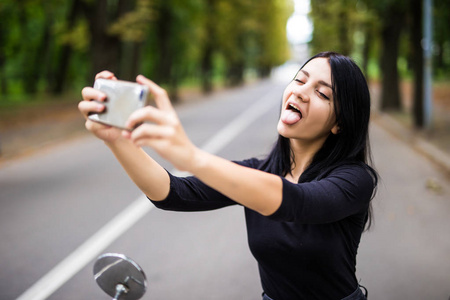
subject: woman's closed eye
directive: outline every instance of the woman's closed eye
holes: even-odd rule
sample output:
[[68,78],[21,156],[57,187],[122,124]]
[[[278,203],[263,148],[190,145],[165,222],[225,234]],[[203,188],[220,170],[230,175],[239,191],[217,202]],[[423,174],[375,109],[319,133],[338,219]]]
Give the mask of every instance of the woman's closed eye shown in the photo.
[[297,78],[294,80],[299,83],[304,84],[304,81],[301,80]]
[[325,100],[330,100],[330,98],[326,95],[318,90],[317,91],[318,95],[322,98],[327,99]]

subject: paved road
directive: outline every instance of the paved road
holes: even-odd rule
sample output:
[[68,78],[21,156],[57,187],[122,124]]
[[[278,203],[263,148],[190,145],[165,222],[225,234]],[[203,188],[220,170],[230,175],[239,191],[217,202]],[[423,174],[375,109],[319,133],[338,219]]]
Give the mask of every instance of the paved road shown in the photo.
[[426,159],[408,146],[377,126],[372,124],[371,132],[375,164],[381,176],[377,197],[373,202],[375,211],[375,227],[363,236],[360,247],[358,261],[359,277],[370,290],[370,299],[446,299],[450,299],[450,240],[449,236],[450,222],[450,197],[449,180]]
[[[102,143],[89,136],[72,141],[31,157],[0,166],[0,299],[14,299],[25,292],[101,228],[138,198],[140,194]],[[384,299],[448,299],[450,295],[450,240],[447,236],[450,225],[450,193],[447,179],[424,158],[373,123],[371,131],[375,164],[382,178],[374,204],[376,221],[373,230],[363,236],[358,258],[358,277],[369,290],[371,300]],[[206,213],[174,213],[152,209],[116,240],[96,253],[116,252],[124,253],[137,261],[146,272],[150,288],[143,299],[260,299],[261,290],[256,264],[248,251],[242,207],[233,207]],[[205,101],[178,107],[178,111],[190,137],[198,145],[204,145],[214,136],[221,134],[221,138],[234,137],[214,151],[219,155],[229,159],[240,159],[266,153],[270,148],[276,136],[275,126],[283,84],[266,81],[244,88],[236,89],[218,94]],[[96,286],[92,276],[93,256],[74,276],[49,295],[47,299],[110,299]],[[241,132],[226,125],[238,117],[244,112],[257,119]],[[442,186],[440,193],[426,187],[426,183],[430,179]],[[246,110],[255,104],[263,108],[259,117]],[[162,162],[167,169],[172,168]]]

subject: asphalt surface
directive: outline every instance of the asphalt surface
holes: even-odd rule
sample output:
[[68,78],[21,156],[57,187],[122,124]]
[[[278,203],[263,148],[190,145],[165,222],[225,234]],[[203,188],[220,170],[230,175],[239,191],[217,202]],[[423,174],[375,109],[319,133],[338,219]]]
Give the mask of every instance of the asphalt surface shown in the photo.
[[[15,299],[25,292],[112,219],[142,195],[129,179],[104,145],[93,137],[86,136],[58,145],[38,154],[3,164],[0,169],[0,299]],[[428,159],[373,122],[371,126],[371,139],[375,165],[381,177],[377,195],[373,201],[375,216],[374,228],[363,235],[358,255],[357,276],[368,289],[371,300],[384,299],[450,299],[450,241],[448,237],[450,205],[449,179]],[[199,213],[175,213],[152,209],[115,240],[97,253],[118,252],[133,258],[146,272],[149,290],[142,299],[260,299],[261,292],[256,263],[249,252],[246,237],[243,209],[238,206],[215,211]],[[204,101],[179,106],[177,110],[188,134],[196,145],[203,145],[254,104],[264,98],[272,101],[270,108],[218,150],[217,155],[234,160],[263,155],[269,151],[276,137],[276,125],[282,90],[287,82],[265,81],[253,85],[219,93]],[[92,271],[95,255],[71,277],[49,295],[47,299],[110,299],[94,282]],[[164,167],[171,170],[171,166],[161,160]]]

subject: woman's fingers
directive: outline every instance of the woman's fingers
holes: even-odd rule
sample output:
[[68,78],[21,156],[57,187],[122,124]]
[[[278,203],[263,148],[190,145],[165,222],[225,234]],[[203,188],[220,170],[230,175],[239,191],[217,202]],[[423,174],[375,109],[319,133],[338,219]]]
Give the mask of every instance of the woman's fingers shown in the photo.
[[146,107],[139,109],[132,113],[127,121],[126,126],[128,128],[135,128],[139,124],[146,122],[150,122],[155,123],[161,125],[173,126],[174,127],[179,125],[179,121],[175,113],[163,111],[154,107],[150,106],[146,106]]
[[107,96],[102,92],[98,90],[91,87],[86,87],[82,89],[82,96],[83,100],[92,100],[105,101]]
[[138,75],[136,79],[137,83],[143,84],[149,87],[149,89],[150,93],[154,95],[156,104],[159,109],[166,111],[173,111],[173,107],[168,96],[166,91],[155,83],[149,79],[142,75]]
[[135,144],[139,146],[143,146],[146,141],[153,139],[164,139],[172,137],[175,135],[175,130],[172,126],[167,126],[151,124],[143,124],[131,132],[123,132],[124,136],[132,140]]
[[130,132],[122,132],[123,137],[130,139],[136,146],[148,146],[152,148],[162,157],[168,160],[177,168],[181,170],[187,170],[192,159],[195,148],[186,135],[183,129],[179,119],[171,103],[166,91],[150,80],[141,75],[136,78],[138,83],[146,85],[149,89],[150,93],[154,95],[157,107],[148,106],[138,110],[133,113],[128,120],[126,126],[129,128],[136,128]]
[[106,101],[106,95],[98,90],[94,89],[90,87],[85,87],[82,91],[82,97],[84,101],[79,102],[78,107],[79,110],[86,119],[89,113],[99,113],[105,111],[105,105],[100,102]]
[[103,104],[93,101],[82,101],[78,103],[78,108],[83,115],[83,116],[87,117],[89,113],[100,113],[104,111],[105,107]]
[[[91,113],[100,113],[105,111],[106,107],[104,103],[107,97],[106,94],[92,87],[84,87],[81,92],[83,100],[79,102],[78,107],[79,110],[86,120],[85,127],[99,138],[103,140],[112,142],[116,140],[120,137],[120,131],[119,129],[90,120],[88,117]],[[108,71],[102,71],[96,75],[95,79],[101,78],[108,79],[117,80],[113,73]]]
[[104,79],[108,79],[117,80],[117,79],[113,73],[107,70],[105,70],[96,74],[95,79],[104,78]]

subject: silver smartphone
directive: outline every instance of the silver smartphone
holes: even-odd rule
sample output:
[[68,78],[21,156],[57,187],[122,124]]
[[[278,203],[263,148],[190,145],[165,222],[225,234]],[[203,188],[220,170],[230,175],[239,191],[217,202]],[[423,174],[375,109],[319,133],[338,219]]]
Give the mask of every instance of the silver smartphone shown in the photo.
[[97,79],[94,84],[94,88],[106,93],[106,102],[100,102],[106,106],[105,111],[101,113],[96,113],[89,115],[89,119],[100,123],[116,127],[127,130],[131,130],[134,128],[127,128],[125,124],[131,114],[138,109],[148,105],[148,88],[147,86],[132,82],[119,80]]

